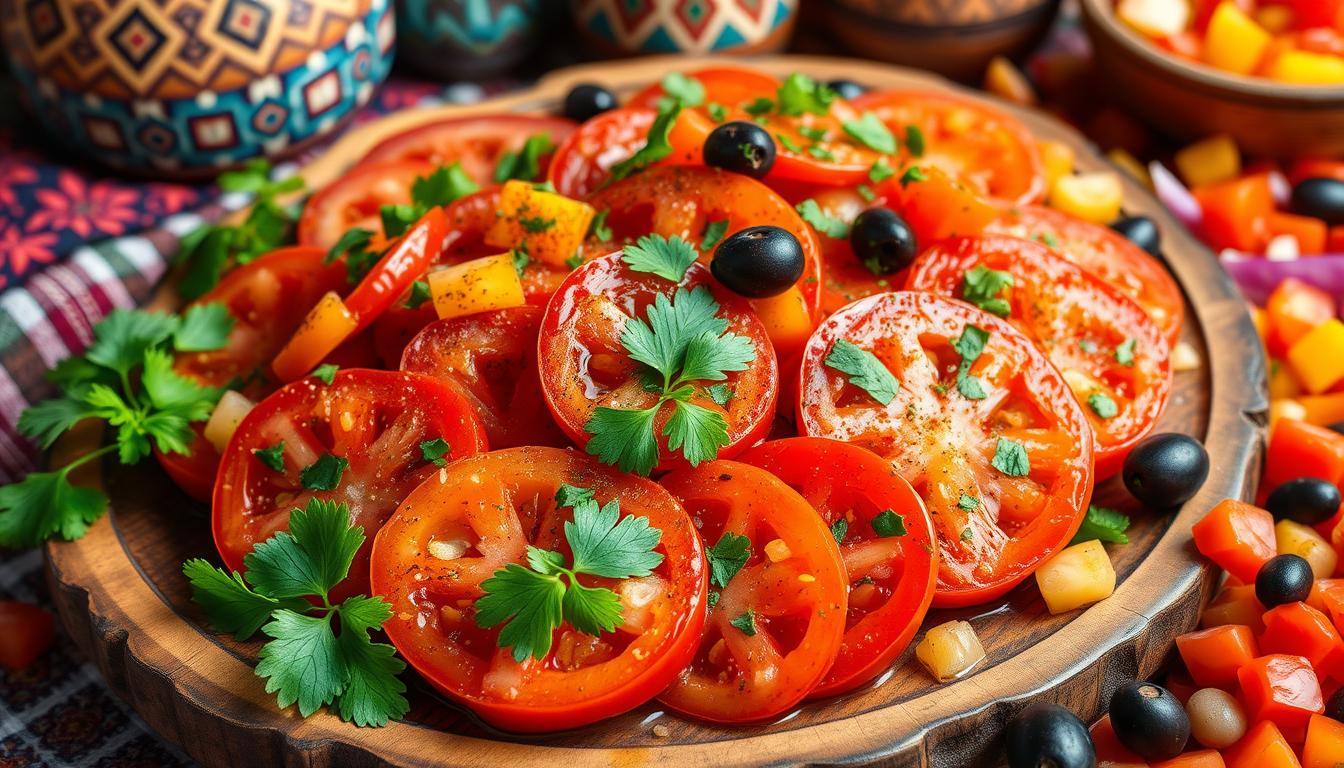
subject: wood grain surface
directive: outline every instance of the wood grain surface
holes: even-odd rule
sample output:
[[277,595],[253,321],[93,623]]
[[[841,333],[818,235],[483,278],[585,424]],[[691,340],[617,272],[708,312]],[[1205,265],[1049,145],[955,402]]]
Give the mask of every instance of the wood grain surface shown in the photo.
[[[1170,265],[1189,301],[1184,339],[1199,352],[1203,366],[1180,374],[1161,429],[1187,432],[1205,441],[1212,459],[1212,474],[1200,494],[1177,513],[1158,514],[1138,508],[1115,479],[1098,488],[1096,502],[1121,508],[1134,518],[1131,544],[1110,549],[1121,581],[1113,596],[1082,611],[1050,617],[1031,580],[996,603],[972,609],[932,612],[926,627],[956,617],[973,621],[989,657],[973,675],[937,686],[908,654],[870,688],[835,700],[809,703],[770,725],[728,728],[680,719],[649,705],[597,726],[541,738],[499,734],[439,697],[408,671],[413,709],[406,719],[382,729],[357,729],[324,712],[303,720],[292,711],[280,712],[252,670],[258,644],[239,644],[206,630],[179,569],[189,556],[214,557],[206,509],[185,499],[154,465],[124,468],[111,461],[94,470],[112,498],[112,511],[80,541],[47,546],[53,594],[67,629],[116,689],[150,725],[207,766],[364,766],[368,765],[567,766],[867,764],[962,767],[990,762],[999,748],[1002,726],[1025,701],[1039,697],[1064,703],[1086,718],[1100,712],[1116,684],[1156,670],[1176,635],[1192,626],[1212,587],[1212,572],[1194,553],[1189,529],[1202,513],[1224,497],[1250,498],[1259,471],[1265,410],[1264,359],[1243,302],[1212,255],[1185,233],[1141,186],[1126,181],[1126,210],[1154,217],[1162,226]],[[689,69],[705,62],[663,58],[558,71],[529,91],[478,106],[408,111],[353,130],[302,172],[312,188],[336,178],[382,136],[435,119],[501,110],[552,111],[571,85],[598,81],[626,94],[674,68]],[[847,77],[873,87],[949,89],[943,80],[882,65],[823,58],[776,57],[753,60],[754,65],[776,74],[802,70],[822,79]],[[1016,110],[1038,136],[1063,141],[1076,148],[1083,171],[1109,167],[1080,136],[1050,117]],[[91,449],[100,436],[86,431],[59,444],[56,462]]]

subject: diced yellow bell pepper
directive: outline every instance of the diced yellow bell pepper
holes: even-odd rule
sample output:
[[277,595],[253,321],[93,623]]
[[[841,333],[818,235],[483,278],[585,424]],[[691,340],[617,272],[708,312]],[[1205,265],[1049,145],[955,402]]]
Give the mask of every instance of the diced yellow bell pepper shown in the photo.
[[1296,554],[1305,559],[1311,566],[1314,577],[1318,579],[1330,578],[1334,573],[1338,560],[1338,555],[1328,541],[1313,529],[1292,520],[1284,519],[1275,524],[1276,546],[1277,554]]
[[1344,422],[1344,393],[1328,393],[1323,395],[1298,397],[1297,400],[1304,410],[1303,421],[1320,426],[1324,426]]
[[1344,57],[1301,51],[1288,51],[1277,57],[1268,72],[1270,78],[1285,83],[1307,85],[1335,85],[1344,84]]
[[1268,417],[1270,428],[1280,419],[1287,419],[1291,421],[1306,421],[1307,412],[1303,405],[1294,399],[1271,400]]
[[1152,189],[1152,181],[1150,173],[1144,164],[1127,151],[1119,147],[1109,150],[1106,154],[1107,158],[1127,174],[1147,187]]
[[1035,573],[1037,584],[1051,614],[1063,613],[1094,603],[1111,595],[1116,585],[1116,575],[1106,550],[1099,540],[1094,539],[1065,548],[1045,562]]
[[356,331],[360,322],[344,303],[339,293],[328,291],[308,313],[303,322],[272,362],[272,369],[278,379],[283,382],[293,381],[305,376]]
[[1294,24],[1294,15],[1292,9],[1284,5],[1262,5],[1254,11],[1255,22],[1271,34],[1278,34],[1288,32]]
[[1026,106],[1032,106],[1038,103],[1037,96],[1032,86],[1025,76],[1010,60],[1003,56],[995,56],[987,66],[984,83],[985,90],[1010,102]]
[[1272,40],[1272,35],[1260,26],[1231,0],[1224,0],[1215,10],[1210,19],[1205,42],[1205,59],[1213,66],[1239,74],[1249,74],[1255,69]]
[[1297,398],[1302,393],[1302,388],[1290,366],[1286,365],[1281,361],[1271,361],[1269,368],[1268,383],[1268,392],[1271,399]]
[[777,358],[781,361],[787,360],[804,346],[815,328],[801,292],[796,285],[778,296],[761,299],[753,299],[751,303],[763,325],[775,349]]
[[596,211],[592,206],[556,193],[541,190],[529,182],[512,180],[505,183],[500,193],[499,216],[484,237],[485,244],[498,248],[524,251],[530,259],[556,266],[564,266],[576,253],[584,240]]
[[438,318],[445,319],[523,305],[525,297],[512,252],[473,260],[430,272],[428,278],[431,295]]
[[1333,318],[1316,327],[1291,346],[1287,354],[1288,361],[1302,386],[1311,394],[1320,394],[1344,378],[1344,324]]
[[985,658],[986,654],[973,628],[968,622],[955,620],[930,628],[915,649],[916,657],[935,679],[942,683],[963,675]]
[[1123,189],[1118,175],[1110,172],[1091,173],[1067,176],[1057,179],[1051,191],[1049,203],[1052,207],[1081,219],[1098,224],[1109,224],[1119,216],[1123,197]]
[[1176,169],[1181,178],[1191,187],[1196,187],[1231,180],[1241,174],[1241,162],[1240,153],[1234,139],[1226,135],[1216,135],[1187,146],[1176,152],[1174,157]]
[[1191,16],[1191,8],[1188,0],[1121,0],[1116,8],[1116,14],[1119,19],[1147,37],[1162,37],[1176,34],[1186,29],[1189,24]]
[[1074,150],[1068,145],[1062,142],[1046,139],[1037,142],[1038,150],[1042,160],[1048,189],[1052,189],[1057,179],[1073,174],[1076,156]]

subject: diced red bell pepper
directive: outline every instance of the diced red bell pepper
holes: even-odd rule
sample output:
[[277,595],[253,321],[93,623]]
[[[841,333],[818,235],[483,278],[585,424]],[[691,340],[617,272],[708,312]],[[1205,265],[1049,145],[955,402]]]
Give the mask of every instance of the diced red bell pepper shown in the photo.
[[1130,751],[1121,744],[1112,727],[1109,713],[1095,723],[1090,730],[1098,764],[1108,766],[1108,768],[1146,768],[1147,765],[1143,758]]
[[1344,723],[1322,715],[1314,715],[1310,718],[1301,755],[1302,768],[1338,768],[1344,764]]
[[1217,505],[1192,527],[1195,544],[1200,552],[1222,568],[1248,584],[1253,583],[1261,566],[1276,554],[1276,540],[1272,515],[1264,510],[1234,499],[1227,499]]
[[1268,449],[1265,469],[1261,480],[1260,493],[1266,495],[1288,480],[1304,477],[1315,477],[1337,485],[1344,476],[1344,436],[1327,428],[1285,418],[1277,421],[1272,429]]
[[1193,193],[1203,209],[1203,234],[1210,245],[1216,249],[1228,248],[1250,253],[1261,253],[1269,240],[1268,218],[1276,209],[1268,174],[1255,174],[1195,188]]
[[1223,757],[1218,751],[1211,749],[1188,752],[1171,759],[1152,763],[1150,768],[1227,768]]
[[1242,666],[1238,673],[1242,696],[1249,719],[1253,722],[1272,721],[1290,742],[1302,742],[1311,715],[1323,713],[1324,703],[1318,676],[1307,659],[1299,655],[1271,654],[1253,660]]
[[1328,617],[1320,611],[1304,603],[1297,602],[1278,606],[1264,613],[1265,628],[1260,638],[1260,648],[1267,654],[1291,654],[1303,656],[1310,662],[1319,677],[1331,676],[1337,679],[1344,679],[1344,641]]
[[1274,212],[1269,215],[1268,224],[1270,238],[1285,235],[1293,236],[1297,242],[1300,254],[1307,255],[1324,254],[1328,235],[1328,227],[1325,221],[1317,218],[1282,212]]
[[1235,744],[1223,750],[1223,757],[1227,768],[1301,768],[1301,764],[1289,743],[1273,722],[1264,721],[1253,724],[1242,739]]
[[1251,628],[1244,625],[1223,625],[1179,635],[1176,640],[1178,650],[1193,681],[1201,687],[1231,688],[1237,684],[1237,670],[1244,664],[1260,655]]
[[1344,626],[1344,579],[1325,579],[1315,582],[1309,601],[1314,597],[1318,598],[1321,605],[1318,609],[1330,616],[1333,624],[1337,631],[1341,631],[1341,626]]
[[1282,281],[1267,298],[1265,308],[1268,325],[1268,346],[1273,354],[1281,356],[1295,343],[1316,327],[1336,316],[1337,310],[1335,299],[1330,293],[1296,278],[1289,277]]

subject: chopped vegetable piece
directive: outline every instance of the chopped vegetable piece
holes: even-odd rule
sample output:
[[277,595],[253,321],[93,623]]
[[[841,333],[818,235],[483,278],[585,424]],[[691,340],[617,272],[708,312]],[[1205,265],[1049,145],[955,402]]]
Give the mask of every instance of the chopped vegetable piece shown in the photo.
[[512,254],[507,253],[473,260],[430,272],[428,279],[436,313],[440,319],[445,319],[505,308],[522,306],[525,302],[523,288],[513,262]]
[[1116,574],[1104,546],[1099,540],[1093,539],[1064,549],[1047,560],[1035,573],[1036,581],[1048,608],[1052,614],[1064,613],[1099,601],[1111,595],[1116,585]]
[[971,624],[965,621],[953,620],[929,629],[916,647],[915,656],[937,681],[945,682],[955,679],[968,672],[985,658],[985,651]]

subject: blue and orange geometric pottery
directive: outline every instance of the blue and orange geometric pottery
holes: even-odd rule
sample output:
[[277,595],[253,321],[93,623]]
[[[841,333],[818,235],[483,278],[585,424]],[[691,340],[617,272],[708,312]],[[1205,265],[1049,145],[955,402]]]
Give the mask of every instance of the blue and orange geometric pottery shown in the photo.
[[499,74],[513,67],[533,52],[540,39],[545,5],[558,5],[557,0],[395,0],[397,9],[398,57],[424,73],[443,80],[465,80]]
[[626,55],[644,53],[727,53],[740,54],[780,50],[788,43],[795,23],[800,0],[570,0],[579,31],[594,48],[609,55]]
[[94,159],[124,172],[167,177],[207,176],[256,156],[282,157],[335,130],[367,101],[390,70],[396,36],[390,0],[0,0],[0,39],[30,107],[49,131]]

